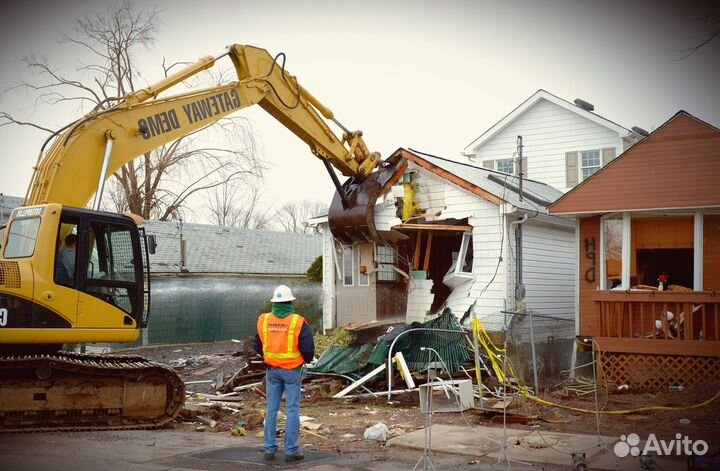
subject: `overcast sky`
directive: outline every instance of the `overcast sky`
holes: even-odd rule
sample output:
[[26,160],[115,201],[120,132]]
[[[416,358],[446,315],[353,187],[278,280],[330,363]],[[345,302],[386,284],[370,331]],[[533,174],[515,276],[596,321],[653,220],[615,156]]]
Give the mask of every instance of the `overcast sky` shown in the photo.
[[[687,58],[687,50],[709,36],[720,24],[708,19],[703,2],[631,1],[372,1],[175,1],[147,0],[137,3],[138,8],[160,10],[162,23],[157,42],[141,53],[141,74],[150,83],[162,78],[161,61],[192,61],[206,54],[215,54],[233,42],[263,47],[273,55],[283,50],[287,55],[287,69],[332,111],[347,128],[362,130],[368,146],[386,157],[399,147],[409,147],[450,158],[459,158],[460,150],[540,88],[570,101],[578,97],[595,104],[595,112],[627,128],[637,125],[651,131],[681,109],[720,127],[720,87],[717,75],[720,58],[720,37]],[[71,33],[77,17],[105,11],[113,3],[107,0],[5,1],[0,18],[0,89],[5,90],[29,75],[19,58],[35,53],[70,71],[78,59],[68,55],[69,46],[61,42],[62,33]],[[263,154],[271,166],[266,179],[266,196],[279,203],[306,198],[329,201],[334,190],[321,162],[312,156],[307,146],[257,106],[238,112],[251,120]],[[24,196],[44,134],[27,129],[1,127],[0,193]],[[55,113],[38,107],[26,96],[5,93],[0,99],[0,110],[57,127],[80,117]]]

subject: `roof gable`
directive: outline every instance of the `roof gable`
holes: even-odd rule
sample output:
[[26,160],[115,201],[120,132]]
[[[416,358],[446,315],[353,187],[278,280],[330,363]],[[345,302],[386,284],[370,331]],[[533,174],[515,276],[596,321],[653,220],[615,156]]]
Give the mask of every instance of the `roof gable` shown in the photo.
[[431,172],[477,196],[497,205],[508,203],[514,206],[525,210],[546,212],[545,208],[562,195],[562,192],[544,183],[523,179],[523,201],[519,196],[519,182],[517,177],[492,170],[446,159],[412,149],[399,148],[393,155],[399,155],[420,167]]
[[544,90],[540,89],[490,128],[467,145],[464,149],[463,154],[473,154],[475,149],[480,147],[520,117],[530,108],[542,100],[546,100],[569,111],[609,129],[616,133],[621,137],[638,136],[633,132],[599,115],[581,108]]
[[647,137],[559,199],[550,208],[550,214],[569,215],[655,209],[690,209],[720,207],[720,193],[716,188],[720,180],[720,130],[681,110]]

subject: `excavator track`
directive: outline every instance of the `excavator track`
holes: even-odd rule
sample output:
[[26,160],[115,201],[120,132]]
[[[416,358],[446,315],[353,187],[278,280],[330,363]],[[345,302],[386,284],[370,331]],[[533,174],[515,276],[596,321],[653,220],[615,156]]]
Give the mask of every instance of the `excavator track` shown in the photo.
[[185,384],[172,369],[137,356],[84,354],[69,352],[58,352],[45,355],[0,356],[0,432],[28,432],[74,430],[111,430],[156,428],[174,419],[179,413],[185,398]]

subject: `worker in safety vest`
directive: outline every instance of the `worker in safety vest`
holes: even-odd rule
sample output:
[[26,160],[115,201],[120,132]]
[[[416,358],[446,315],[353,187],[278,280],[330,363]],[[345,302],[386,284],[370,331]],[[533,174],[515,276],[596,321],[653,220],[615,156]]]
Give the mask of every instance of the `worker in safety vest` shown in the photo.
[[263,355],[266,366],[266,382],[267,410],[265,418],[264,441],[264,460],[272,460],[278,448],[276,437],[277,414],[284,391],[286,402],[286,423],[284,443],[285,461],[295,461],[302,460],[304,456],[298,445],[301,387],[301,381],[304,374],[304,364],[312,361],[315,351],[313,333],[305,318],[295,312],[291,301],[296,300],[288,286],[281,285],[276,288],[272,300],[272,312],[261,314],[258,320],[254,348],[258,353]]

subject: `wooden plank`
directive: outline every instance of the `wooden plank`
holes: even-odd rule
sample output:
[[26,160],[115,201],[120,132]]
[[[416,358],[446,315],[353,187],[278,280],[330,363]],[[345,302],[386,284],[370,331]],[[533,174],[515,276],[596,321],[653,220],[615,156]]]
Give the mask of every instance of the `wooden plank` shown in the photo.
[[595,337],[594,339],[597,343],[598,349],[603,352],[614,352],[648,354],[654,354],[698,356],[720,357],[720,342],[691,341],[681,340],[647,339],[637,339],[606,337]]
[[428,232],[428,238],[426,246],[424,263],[423,266],[423,270],[427,272],[429,268],[429,261],[430,257],[433,238],[433,232]]
[[402,377],[405,381],[409,389],[414,389],[416,386],[413,379],[409,369],[403,356],[402,352],[397,352],[394,358]]
[[[691,303],[684,303],[683,308],[684,320],[682,321],[685,325],[684,326],[684,336],[685,340],[694,340],[693,319],[694,315]],[[680,324],[681,320],[678,318],[678,329],[680,329]]]
[[423,234],[420,230],[417,234],[416,244],[414,256],[413,261],[413,267],[416,271],[419,267],[419,263],[421,250],[422,234]]
[[459,176],[438,167],[416,155],[403,149],[399,149],[400,155],[408,160],[413,162],[419,166],[426,169],[464,189],[492,203],[499,205],[504,202],[500,198],[481,188],[464,180]]
[[[644,311],[644,305],[642,302],[640,305],[640,336],[643,337],[647,334],[645,334]],[[652,329],[653,335],[654,338],[654,330],[655,332],[654,325]]]
[[393,230],[417,231],[460,232],[472,232],[473,227],[466,225],[452,225],[430,224],[401,224],[392,227]]
[[596,290],[590,295],[591,301],[612,301],[657,303],[662,302],[688,302],[696,304],[715,304],[720,302],[720,299],[710,291],[686,292],[652,291],[648,292],[624,291],[604,291]]
[[387,368],[383,363],[373,370],[344,389],[332,397],[335,398],[341,398],[358,387],[362,385]]

